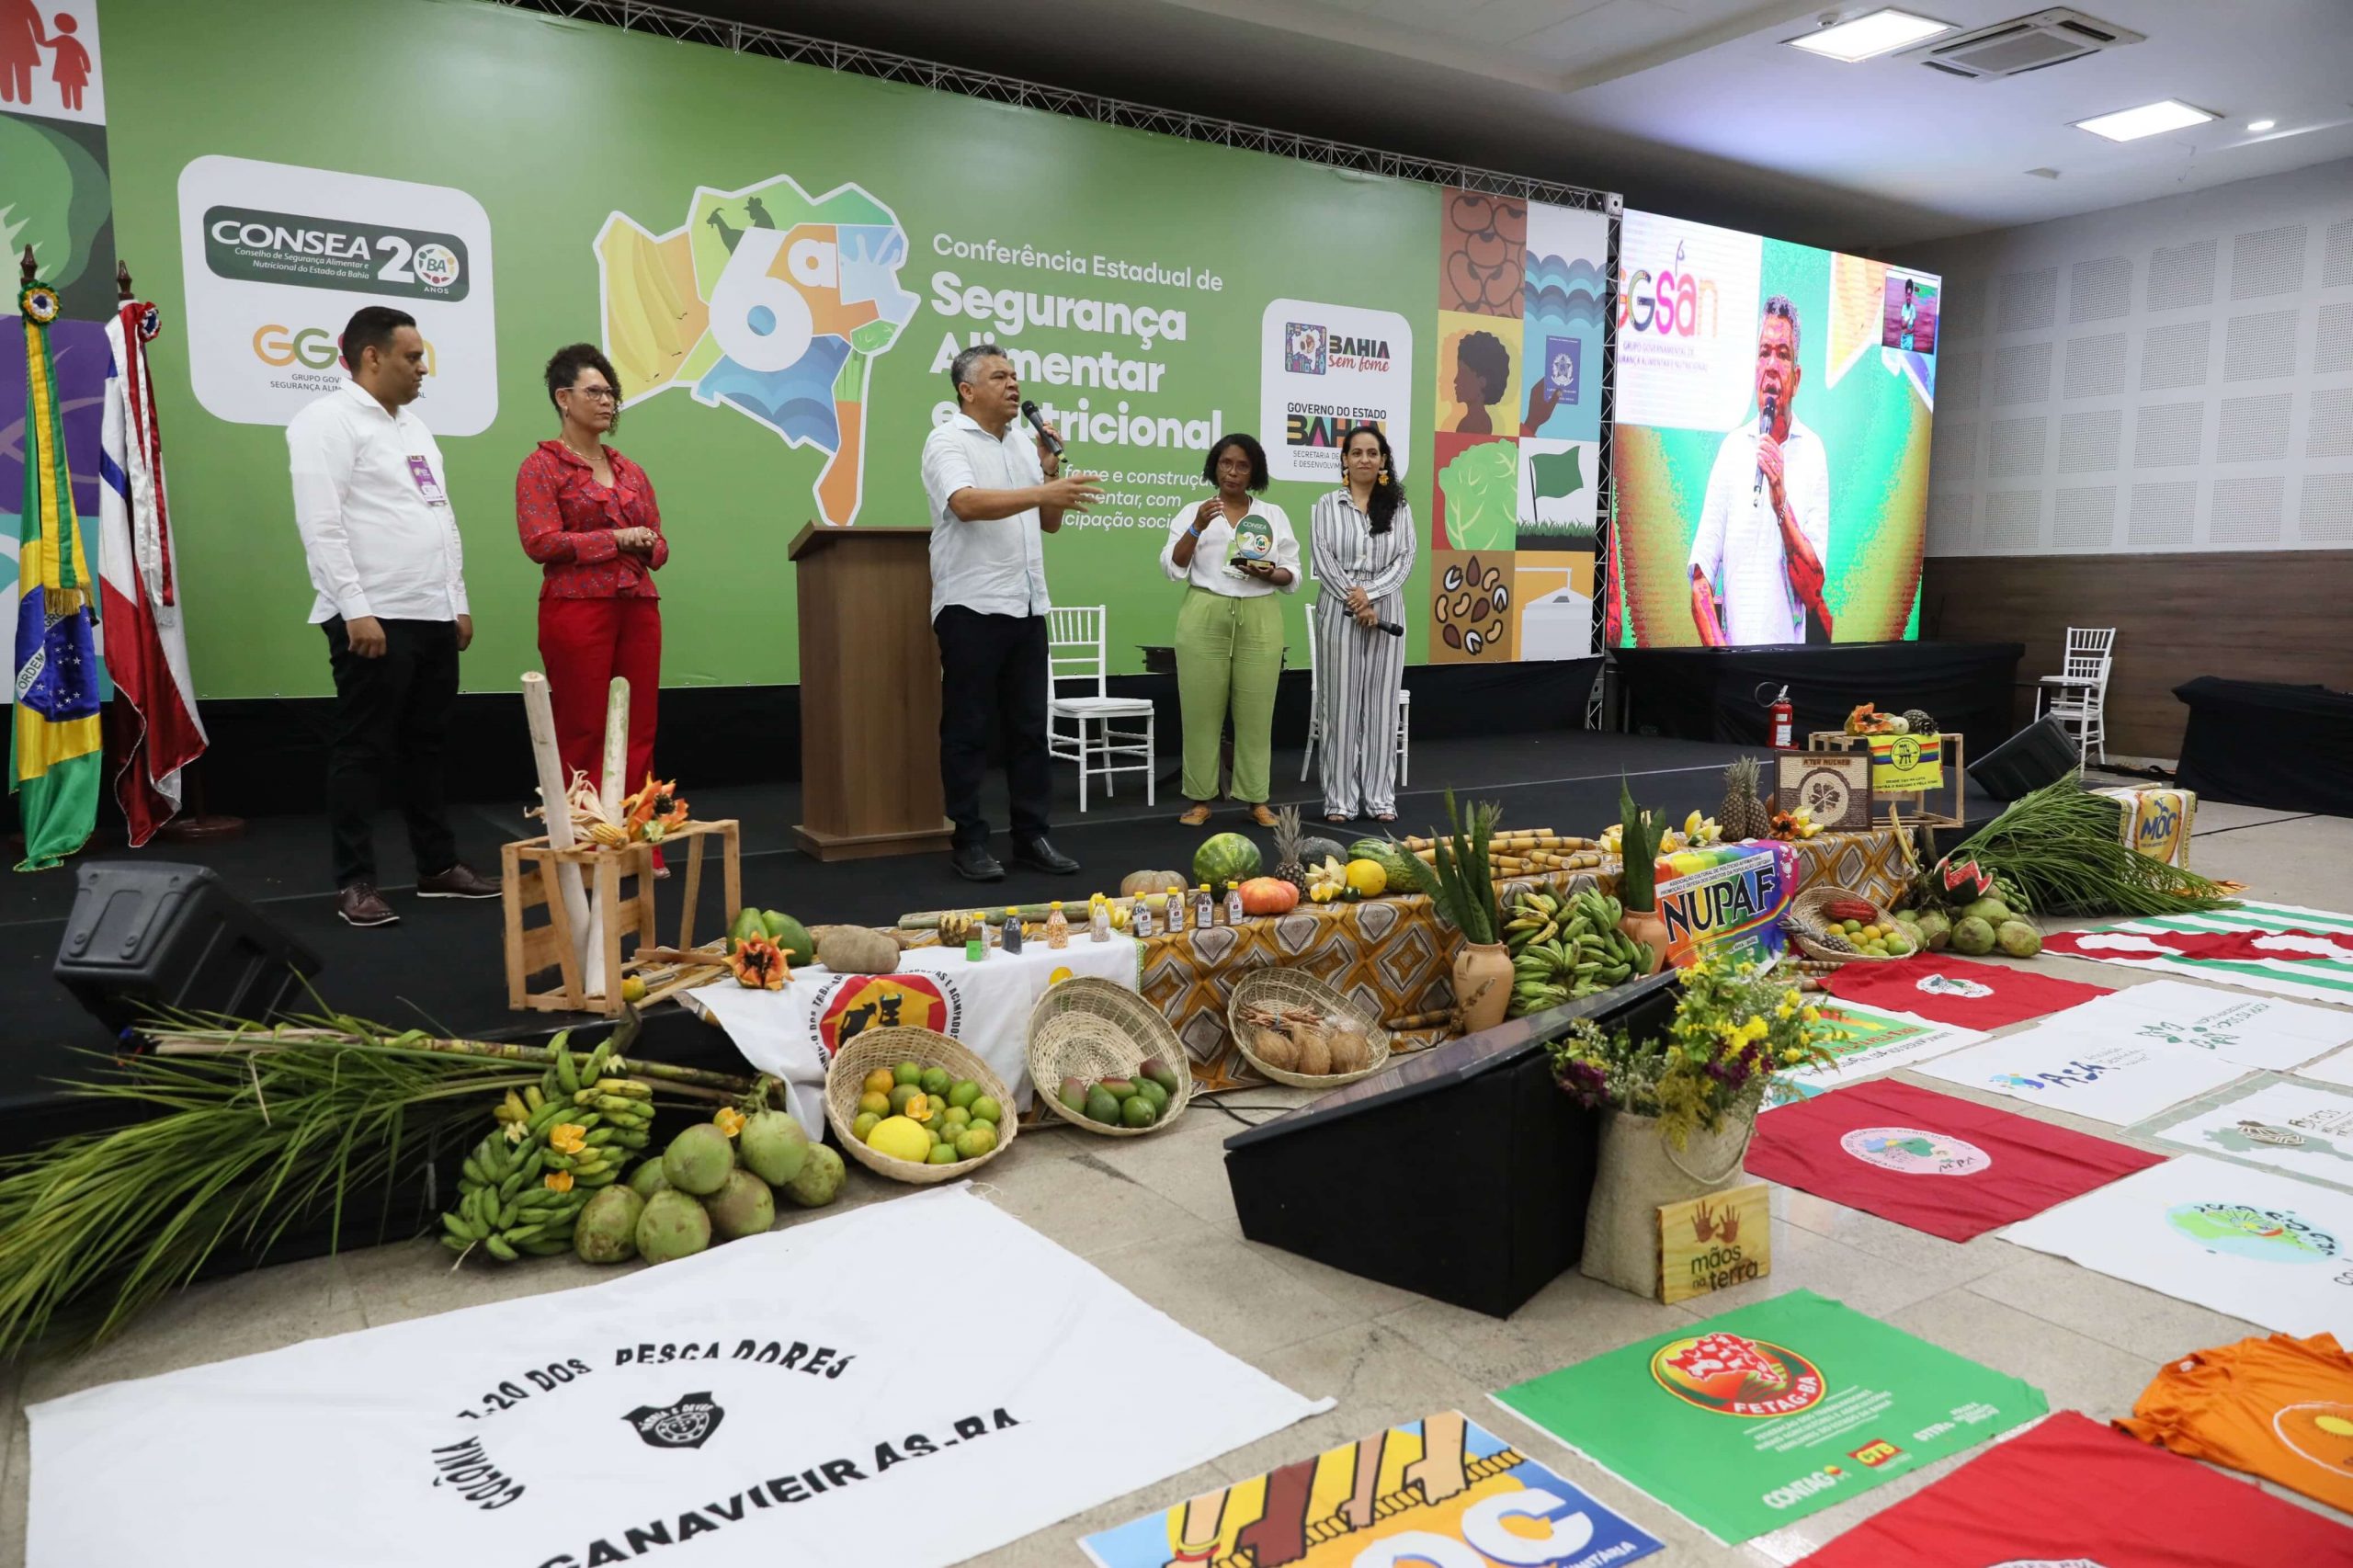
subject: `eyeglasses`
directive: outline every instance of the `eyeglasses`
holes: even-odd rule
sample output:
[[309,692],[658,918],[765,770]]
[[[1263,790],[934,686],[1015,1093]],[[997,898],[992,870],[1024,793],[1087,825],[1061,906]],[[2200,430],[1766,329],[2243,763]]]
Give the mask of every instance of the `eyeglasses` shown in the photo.
[[608,386],[598,385],[587,387],[572,387],[565,390],[597,403],[616,403],[616,392]]

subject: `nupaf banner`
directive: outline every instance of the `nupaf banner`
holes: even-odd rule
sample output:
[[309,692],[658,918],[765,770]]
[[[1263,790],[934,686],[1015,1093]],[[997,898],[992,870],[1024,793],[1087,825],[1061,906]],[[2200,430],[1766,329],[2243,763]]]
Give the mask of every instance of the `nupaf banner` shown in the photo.
[[[1326,167],[499,6],[397,0],[247,0],[234,28],[173,0],[76,0],[105,8],[114,217],[120,249],[174,326],[153,351],[199,696],[320,696],[330,690],[288,491],[284,423],[338,381],[336,335],[355,307],[381,301],[417,317],[431,372],[416,411],[442,445],[476,627],[465,685],[502,692],[535,666],[539,571],[516,540],[516,469],[558,426],[541,376],[554,349],[585,339],[607,350],[627,397],[613,444],[647,470],[667,533],[665,685],[778,684],[798,679],[797,605],[788,543],[805,523],[924,525],[920,446],[955,403],[947,367],[962,347],[995,340],[1106,498],[1046,542],[1046,574],[1056,604],[1108,606],[1110,673],[1142,670],[1144,646],[1169,644],[1181,592],[1156,564],[1172,517],[1207,497],[1206,450],[1224,433],[1253,433],[1268,451],[1272,500],[1304,531],[1315,498],[1338,482],[1337,441],[1357,423],[1387,432],[1415,514],[1419,560],[1407,591],[1409,659],[1567,658],[1591,651],[1608,217]],[[293,110],[364,63],[399,73],[398,106]],[[1436,429],[1493,448],[1459,470],[1446,505]],[[1304,662],[1309,593],[1285,606],[1293,667]]]
[[1659,215],[1629,211],[1622,225],[1617,298],[1617,606],[1623,646],[1784,644],[1887,641],[1916,636],[1936,372],[1939,278],[1879,262]]
[[[257,1568],[316,1568],[325,1560],[598,1568],[646,1559],[702,1568],[767,1568],[790,1563],[945,1568],[1326,1410],[1190,1334],[1074,1256],[961,1187],[930,1189],[554,1294],[469,1308],[69,1395],[29,1409],[34,1471],[26,1559],[30,1568],[88,1568],[162,1560]],[[1071,1368],[1119,1368],[1120,1398]]]

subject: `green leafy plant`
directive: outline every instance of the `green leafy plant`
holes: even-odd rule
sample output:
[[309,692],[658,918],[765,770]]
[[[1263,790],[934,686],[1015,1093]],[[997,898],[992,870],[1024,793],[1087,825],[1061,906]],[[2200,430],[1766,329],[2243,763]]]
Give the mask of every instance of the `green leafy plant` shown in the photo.
[[[1974,861],[1982,871],[2019,891],[2034,910],[2048,914],[2161,915],[2221,908],[2234,902],[2221,884],[2137,851],[2122,837],[2119,801],[2086,791],[2078,773],[2045,786],[2012,803],[1999,817],[1940,860],[1930,857],[1914,889],[1920,903],[1932,907],[1956,901],[1944,888],[1941,867]],[[1972,890],[1960,902],[1979,896]]]
[[1502,925],[1490,858],[1490,843],[1503,811],[1499,803],[1481,801],[1471,805],[1466,824],[1450,789],[1444,797],[1450,833],[1441,835],[1433,830],[1434,859],[1427,864],[1412,855],[1402,857],[1419,891],[1431,898],[1438,915],[1474,944],[1495,944]]
[[1663,812],[1636,806],[1625,778],[1621,773],[1621,827],[1620,848],[1622,866],[1619,896],[1627,911],[1653,912],[1655,908],[1654,869],[1659,846],[1666,827]]
[[1675,1015],[1665,1032],[1639,1039],[1623,1029],[1606,1030],[1582,1018],[1548,1047],[1559,1085],[1574,1099],[1587,1107],[1608,1107],[1657,1119],[1663,1133],[1676,1148],[1683,1148],[1695,1130],[1711,1131],[1756,1112],[1773,1072],[1832,1059],[1824,1044],[1841,1037],[1787,980],[1724,956],[1707,955],[1682,973]]

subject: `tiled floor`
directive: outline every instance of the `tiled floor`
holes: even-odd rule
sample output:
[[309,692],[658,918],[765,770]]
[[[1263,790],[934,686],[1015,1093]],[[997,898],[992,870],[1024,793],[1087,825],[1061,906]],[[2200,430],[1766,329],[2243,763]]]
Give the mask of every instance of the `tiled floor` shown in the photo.
[[[1508,1417],[1484,1398],[1490,1391],[1702,1315],[1635,1299],[1572,1273],[1558,1279],[1506,1322],[1485,1318],[1241,1240],[1219,1145],[1236,1125],[1305,1096],[1268,1089],[1227,1097],[1230,1115],[1206,1101],[1163,1137],[1103,1141],[1060,1129],[1025,1136],[987,1171],[979,1193],[1082,1256],[1176,1320],[1307,1394],[1336,1399],[1334,1411],[973,1561],[991,1568],[1078,1564],[1077,1536],[1431,1410],[1459,1406],[1528,1444],[1530,1451],[1667,1542],[1662,1564],[1785,1564],[1962,1460],[1905,1477],[1742,1548],[1726,1548]],[[2042,1387],[2053,1406],[2106,1417],[2122,1415],[2165,1358],[2261,1332],[2258,1328],[1991,1238],[1956,1245],[1802,1193],[1776,1189],[1775,1263],[1770,1278],[1709,1300],[1711,1312],[1803,1286]],[[99,1382],[153,1373],[509,1296],[575,1287],[597,1276],[566,1258],[502,1271],[449,1271],[446,1253],[426,1242],[284,1267],[193,1290],[136,1326],[97,1358],[0,1368],[8,1419],[0,1430],[0,1562],[22,1562],[28,1464],[22,1405]],[[2345,909],[2344,867],[2353,863],[2353,822],[2210,804],[2198,812],[2197,869],[2245,881],[2271,899]],[[2130,971],[2056,958],[2038,961],[2051,972],[2112,985],[2132,983]],[[895,1190],[854,1172],[845,1202],[886,1201]],[[2115,1129],[2052,1113],[2049,1119],[2115,1137]]]

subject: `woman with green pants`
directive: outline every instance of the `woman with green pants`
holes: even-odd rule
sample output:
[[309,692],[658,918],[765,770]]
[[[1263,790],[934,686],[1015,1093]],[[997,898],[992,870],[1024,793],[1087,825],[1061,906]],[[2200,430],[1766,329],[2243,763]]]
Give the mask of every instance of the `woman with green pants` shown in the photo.
[[1183,728],[1183,793],[1192,803],[1179,820],[1188,827],[1207,824],[1219,785],[1221,739],[1230,706],[1233,732],[1233,793],[1260,826],[1273,827],[1277,818],[1268,807],[1272,715],[1286,640],[1278,592],[1295,592],[1300,579],[1298,542],[1281,508],[1256,498],[1269,483],[1266,455],[1255,437],[1240,433],[1225,435],[1209,450],[1203,478],[1216,486],[1217,494],[1173,517],[1160,563],[1171,580],[1188,585],[1177,615],[1175,644]]

